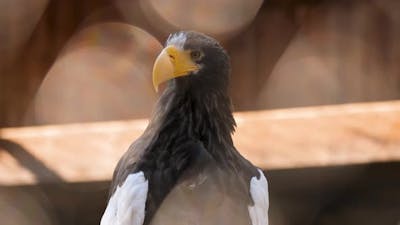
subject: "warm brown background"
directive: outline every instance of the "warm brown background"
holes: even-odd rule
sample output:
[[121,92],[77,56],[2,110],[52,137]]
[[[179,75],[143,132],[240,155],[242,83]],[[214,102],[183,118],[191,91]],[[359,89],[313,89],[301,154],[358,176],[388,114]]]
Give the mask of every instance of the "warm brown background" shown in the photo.
[[[231,95],[237,111],[400,99],[400,1],[394,0],[257,0],[0,0],[0,127],[131,119],[148,117],[157,98],[151,86],[151,66],[169,32],[189,28],[206,32],[218,38],[227,49],[232,59],[232,76]],[[398,225],[400,221],[399,105],[399,101],[388,102],[247,113],[248,117],[238,116],[238,135],[244,134],[237,144],[242,152],[248,152],[250,159],[265,169],[270,185],[270,213],[271,225]],[[0,220],[2,225],[71,225],[98,225],[106,204],[111,171],[120,155],[145,125],[144,120],[70,125],[0,129]],[[96,178],[87,174],[108,174]],[[72,175],[72,179],[65,179],[66,174]],[[20,182],[7,183],[7,179]]]
[[[157,40],[164,40],[168,33],[182,28],[167,23],[142,1],[70,0],[36,0],[20,1],[3,1],[0,11],[0,127],[55,123],[126,119],[148,117],[156,98],[152,90],[149,77],[153,60],[160,48]],[[236,111],[366,101],[398,99],[400,95],[400,46],[398,42],[400,35],[400,2],[395,0],[308,1],[270,0],[263,3],[257,13],[257,1],[248,1],[250,13],[256,13],[254,20],[248,19],[244,9],[243,18],[249,20],[236,29],[230,29],[229,19],[226,25],[208,15],[208,11],[201,8],[190,11],[169,9],[176,18],[176,13],[190,22],[203,24],[217,24],[210,33],[220,39],[231,55],[233,67],[231,93]],[[221,7],[220,14],[231,16],[233,25],[241,15],[228,13],[229,8]],[[117,24],[103,24],[106,22],[121,22]],[[200,25],[199,30],[209,31]],[[214,5],[220,1],[208,1]]]

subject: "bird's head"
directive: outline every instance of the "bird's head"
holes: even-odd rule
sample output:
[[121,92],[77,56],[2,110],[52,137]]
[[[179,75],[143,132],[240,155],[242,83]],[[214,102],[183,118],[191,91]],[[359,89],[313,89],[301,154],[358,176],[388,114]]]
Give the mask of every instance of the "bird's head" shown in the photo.
[[159,85],[170,80],[176,80],[178,88],[199,90],[206,91],[226,91],[229,78],[229,74],[230,68],[229,59],[225,51],[216,40],[201,33],[190,31],[182,31],[170,35],[166,42],[165,47],[156,59],[153,69],[153,86],[157,92]]

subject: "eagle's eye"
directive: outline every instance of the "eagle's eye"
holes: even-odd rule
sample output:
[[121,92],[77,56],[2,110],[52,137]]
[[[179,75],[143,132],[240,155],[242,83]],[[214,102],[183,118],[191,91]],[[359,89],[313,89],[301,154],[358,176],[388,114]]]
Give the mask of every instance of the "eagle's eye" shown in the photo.
[[192,50],[190,54],[192,59],[192,60],[197,61],[201,59],[202,55],[202,54],[201,52],[197,50],[193,50],[193,52]]

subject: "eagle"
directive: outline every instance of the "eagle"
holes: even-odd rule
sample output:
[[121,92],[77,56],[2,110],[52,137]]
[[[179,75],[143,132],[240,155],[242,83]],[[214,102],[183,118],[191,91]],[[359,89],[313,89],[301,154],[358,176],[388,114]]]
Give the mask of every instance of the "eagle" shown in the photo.
[[262,171],[242,156],[235,147],[232,138],[236,125],[232,112],[232,106],[228,91],[228,86],[231,66],[228,54],[215,39],[196,31],[181,31],[170,35],[163,49],[156,59],[153,68],[153,84],[156,92],[160,84],[165,83],[165,88],[157,103],[149,124],[141,136],[129,148],[119,161],[113,175],[108,203],[101,220],[101,225],[268,225],[268,211],[269,205],[268,182]]

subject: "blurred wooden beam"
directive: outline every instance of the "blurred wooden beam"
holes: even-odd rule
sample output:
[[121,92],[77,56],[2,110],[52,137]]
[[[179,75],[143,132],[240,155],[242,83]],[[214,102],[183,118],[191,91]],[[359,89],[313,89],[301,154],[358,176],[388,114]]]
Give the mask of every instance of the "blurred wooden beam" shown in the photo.
[[[235,143],[240,152],[258,166],[265,169],[276,169],[341,165],[375,162],[400,161],[400,101],[389,102],[354,104],[265,111],[243,112],[235,114],[238,126],[235,136]],[[147,120],[107,122],[32,127],[0,129],[0,185],[31,184],[38,182],[72,182],[105,180],[109,179],[118,160],[133,140],[139,136],[147,125]]]

